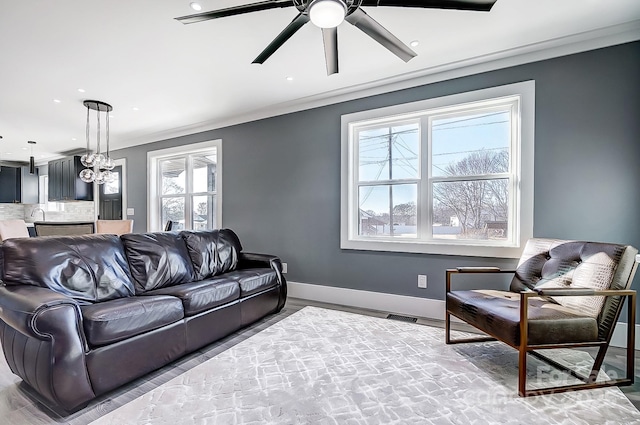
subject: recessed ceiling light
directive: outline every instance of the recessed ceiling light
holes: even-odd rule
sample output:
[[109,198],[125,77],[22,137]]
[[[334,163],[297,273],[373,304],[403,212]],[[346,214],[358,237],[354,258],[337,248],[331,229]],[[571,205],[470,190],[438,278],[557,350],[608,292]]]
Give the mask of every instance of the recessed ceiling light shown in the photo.
[[20,149],[24,150],[27,150],[29,148],[24,147]]
[[10,155],[13,153],[11,152],[5,152],[6,155]]
[[78,88],[77,91],[81,93],[85,93],[85,90],[81,88]]
[[288,81],[292,81],[295,79],[291,76],[287,76],[286,79]]
[[410,46],[415,47],[416,47],[421,43],[417,40],[414,40],[410,42]]
[[57,99],[53,99],[53,102],[56,103],[61,103],[61,100]]
[[202,10],[202,6],[199,3],[195,2],[191,2],[190,5],[190,7],[194,10],[198,11]]
[[76,141],[78,139],[74,137],[75,138],[71,138],[72,141]]
[[115,118],[115,116],[110,114],[109,117],[110,118]]
[[132,110],[135,111],[139,111],[139,108],[137,107],[133,107]]

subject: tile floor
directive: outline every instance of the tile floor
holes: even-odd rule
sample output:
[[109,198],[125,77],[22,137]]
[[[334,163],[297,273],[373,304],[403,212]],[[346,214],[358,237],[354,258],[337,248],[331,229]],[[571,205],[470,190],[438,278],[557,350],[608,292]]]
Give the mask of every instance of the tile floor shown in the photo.
[[[49,424],[62,423],[74,425],[79,424],[87,424],[109,412],[127,403],[201,363],[202,363],[308,305],[345,311],[377,317],[386,317],[388,313],[294,299],[289,299],[283,311],[276,315],[270,316],[253,325],[162,368],[97,399],[84,409],[69,416],[63,417],[41,405],[26,393],[27,391],[19,378],[11,373],[3,358],[0,358],[0,418],[3,418],[2,423],[10,423],[14,425],[30,424]],[[640,411],[640,351],[636,351],[636,385],[620,388]],[[615,370],[622,374],[625,366],[624,350],[611,347],[605,360],[606,368]],[[417,323],[429,326],[443,327],[443,323],[439,321],[419,318]],[[459,330],[470,330],[463,325],[457,325]]]

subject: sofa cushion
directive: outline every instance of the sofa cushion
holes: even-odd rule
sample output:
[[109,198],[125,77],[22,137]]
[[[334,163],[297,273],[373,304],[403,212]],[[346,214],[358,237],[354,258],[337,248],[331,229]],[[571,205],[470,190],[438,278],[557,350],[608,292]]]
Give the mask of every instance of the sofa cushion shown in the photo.
[[[471,323],[476,327],[515,347],[520,344],[520,312],[519,305],[520,295],[512,292],[489,290],[472,290],[468,291],[454,291],[447,293],[447,309],[455,315]],[[531,298],[528,305],[528,341],[529,345],[538,344],[554,344],[595,341],[598,335],[598,325],[596,319],[560,305],[537,298]]]
[[[617,267],[626,248],[622,245],[603,243],[572,241],[564,241],[549,239],[531,239],[527,243],[518,265],[511,287],[511,291],[519,291],[525,288],[585,288],[598,290],[607,289],[611,286]],[[600,314],[604,301],[604,297],[591,296],[569,297],[554,297],[555,302],[596,318]]]
[[134,280],[136,292],[141,293],[151,290],[193,281],[193,270],[185,242],[179,234],[170,232],[158,232],[156,233],[134,234],[126,234],[121,236]]
[[10,239],[3,242],[2,247],[4,259],[4,282],[8,285],[21,285],[26,284],[47,288],[72,298],[80,302],[91,303],[131,296],[135,293],[130,271],[120,239],[114,235],[76,235]]
[[176,322],[184,317],[182,304],[178,298],[167,296],[136,296],[123,299],[118,299],[89,305],[81,306],[85,333],[89,344],[93,347],[114,343],[167,325]]
[[182,302],[184,311],[186,316],[190,316],[195,315],[203,311],[208,310],[238,299],[240,295],[240,287],[238,282],[223,276],[196,282],[192,282],[174,286],[159,289],[145,293],[145,295],[170,295],[179,298]]
[[240,242],[236,234],[231,229],[219,229],[221,230],[201,231],[183,231],[180,233],[186,243],[196,276],[196,280],[201,280],[232,271],[236,269],[238,261],[238,256],[242,249]]
[[277,275],[273,269],[267,268],[255,269],[239,270],[225,274],[224,276],[229,279],[234,279],[238,281],[240,286],[240,297],[245,297],[258,292],[277,286],[278,282]]

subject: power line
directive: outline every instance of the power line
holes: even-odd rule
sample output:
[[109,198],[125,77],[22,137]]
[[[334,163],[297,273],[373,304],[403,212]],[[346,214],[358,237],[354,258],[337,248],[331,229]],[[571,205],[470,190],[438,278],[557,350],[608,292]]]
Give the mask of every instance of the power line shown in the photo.
[[433,129],[433,131],[442,131],[460,128],[470,127],[474,127],[483,126],[501,123],[508,123],[509,121],[510,120],[505,120],[503,121],[497,121],[486,123],[481,123],[466,125],[437,129]]
[[488,117],[503,114],[508,112],[506,111],[499,111],[501,112],[497,112],[483,115],[460,119],[458,120],[446,122],[447,123],[434,124],[433,127],[437,126],[453,124],[461,122],[469,121]]

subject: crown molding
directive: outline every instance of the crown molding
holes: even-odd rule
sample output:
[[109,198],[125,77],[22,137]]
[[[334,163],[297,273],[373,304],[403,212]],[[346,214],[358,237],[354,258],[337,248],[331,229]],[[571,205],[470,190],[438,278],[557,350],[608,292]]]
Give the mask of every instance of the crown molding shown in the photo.
[[240,115],[232,116],[219,120],[203,122],[175,128],[160,132],[150,133],[140,137],[123,138],[114,150],[170,139],[291,113],[419,86],[505,68],[564,56],[640,40],[640,19],[620,24],[513,48],[448,63],[366,83],[339,89],[270,106]]

